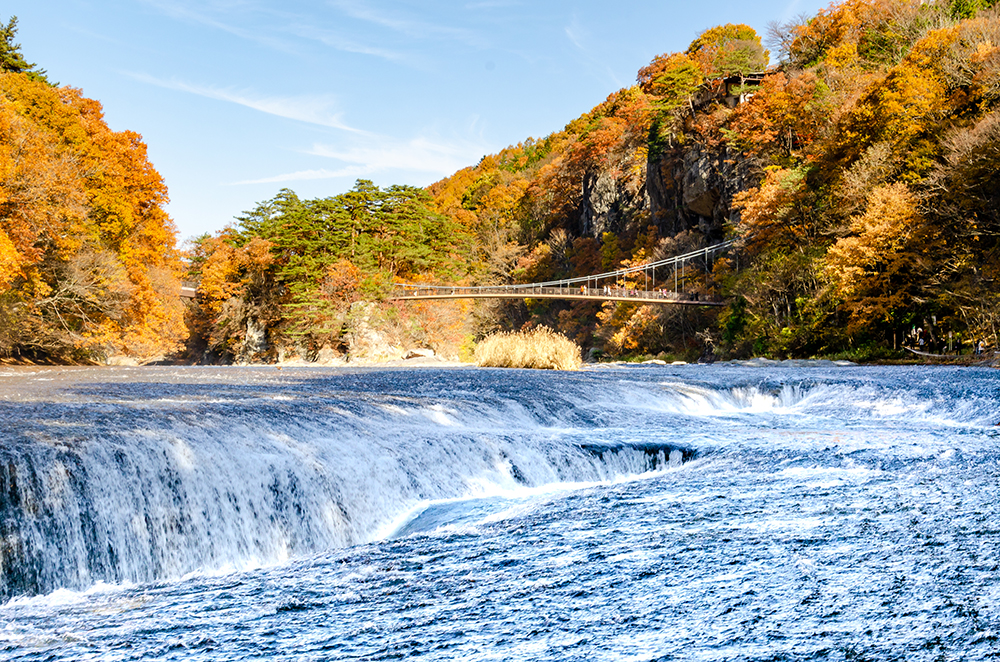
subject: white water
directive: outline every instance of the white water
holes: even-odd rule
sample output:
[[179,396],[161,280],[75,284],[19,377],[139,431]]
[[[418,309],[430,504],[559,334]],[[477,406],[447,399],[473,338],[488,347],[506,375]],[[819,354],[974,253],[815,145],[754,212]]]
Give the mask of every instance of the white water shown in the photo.
[[[83,589],[96,581],[139,582],[225,568],[254,568],[318,551],[364,543],[383,536],[403,514],[428,501],[492,495],[518,488],[572,481],[608,480],[669,464],[670,446],[650,452],[625,449],[601,454],[579,448],[589,438],[558,411],[541,417],[516,400],[475,393],[442,399],[370,392],[330,392],[323,381],[305,379],[276,395],[257,390],[221,397],[218,391],[244,390],[227,382],[209,396],[192,384],[172,384],[170,397],[157,397],[156,386],[128,385],[120,392],[98,394],[95,407],[74,402],[22,402],[11,409],[22,410],[17,432],[10,430],[0,459],[6,467],[7,521],[4,573],[8,578],[7,595],[64,588]],[[182,371],[165,374],[169,380],[188,376]]]
[[1000,521],[994,503],[1000,484],[998,377],[984,370],[689,366],[672,368],[608,368],[573,374],[462,370],[341,372],[250,369],[140,369],[0,374],[0,572],[6,605],[0,608],[0,659],[230,659],[271,652],[291,659],[392,658],[402,653],[436,659],[651,659],[673,654],[688,659],[850,659],[850,650],[869,651],[869,659],[896,659],[892,641],[903,642],[899,659],[936,659],[962,642],[963,659],[977,659],[997,625],[998,576],[987,561],[1000,552]]

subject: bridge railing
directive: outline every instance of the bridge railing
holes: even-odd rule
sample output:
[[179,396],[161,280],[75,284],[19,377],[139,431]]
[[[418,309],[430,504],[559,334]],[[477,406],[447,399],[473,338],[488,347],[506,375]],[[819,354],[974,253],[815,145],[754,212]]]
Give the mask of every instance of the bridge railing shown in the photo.
[[[462,290],[462,294],[472,295],[501,294],[519,294],[534,291],[546,294],[565,294],[566,288],[582,287],[591,289],[596,297],[600,288],[608,287],[607,283],[612,282],[616,284],[609,289],[625,290],[618,281],[626,276],[648,272],[654,274],[653,289],[631,290],[638,293],[630,298],[664,299],[668,297],[657,295],[663,291],[655,288],[655,270],[664,267],[673,267],[675,271],[689,262],[701,258],[707,260],[710,255],[727,250],[736,244],[734,239],[700,249],[672,257],[599,274],[535,283],[524,284],[458,287],[408,284],[397,284],[407,293],[422,288],[429,291],[422,296],[433,296],[429,290],[439,289],[448,290]],[[543,291],[542,288],[557,288],[556,291]],[[644,296],[642,292],[648,292],[650,296]],[[680,301],[683,295],[677,295]],[[675,273],[675,290],[677,282]]]
[[467,296],[487,298],[491,295],[502,297],[506,296],[531,298],[532,295],[565,297],[622,299],[638,300],[687,302],[708,301],[696,293],[669,291],[665,289],[647,290],[631,288],[582,286],[578,287],[558,287],[534,285],[458,286],[402,285],[403,292],[394,298],[462,297]]
[[646,271],[652,271],[661,267],[676,267],[699,258],[706,258],[713,254],[727,250],[735,244],[735,240],[729,240],[684,254],[604,273],[532,284],[542,286],[560,286],[611,280]]

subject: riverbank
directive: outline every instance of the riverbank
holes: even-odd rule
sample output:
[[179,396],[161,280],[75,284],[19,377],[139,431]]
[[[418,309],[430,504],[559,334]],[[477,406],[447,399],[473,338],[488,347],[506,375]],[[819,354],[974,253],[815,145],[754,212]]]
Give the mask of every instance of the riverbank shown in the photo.
[[[476,363],[424,353],[413,353],[405,358],[383,360],[334,357],[310,361],[299,358],[271,363],[229,363],[207,364],[160,356],[141,359],[126,357],[113,357],[104,363],[60,363],[49,361],[34,361],[23,358],[0,357],[0,366],[28,368],[113,367],[170,366],[238,366],[268,368],[394,368],[474,367]],[[1000,368],[1000,352],[990,352],[988,356],[964,355],[937,355],[926,353],[898,358],[882,358],[865,360],[849,359],[838,357],[821,357],[780,359],[760,358],[717,360],[708,362],[761,367],[772,365],[826,365],[897,366],[941,365]],[[681,365],[706,361],[695,361],[665,360],[646,356],[620,360],[586,360],[583,365],[615,365],[624,364]]]

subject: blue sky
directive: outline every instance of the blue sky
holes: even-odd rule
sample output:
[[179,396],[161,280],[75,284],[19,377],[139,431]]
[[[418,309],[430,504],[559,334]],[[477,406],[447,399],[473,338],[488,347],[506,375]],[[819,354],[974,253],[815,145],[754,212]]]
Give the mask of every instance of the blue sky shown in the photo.
[[335,195],[351,188],[358,177],[380,184],[428,185],[510,144],[554,132],[619,89],[633,84],[637,70],[658,54],[682,50],[703,30],[722,23],[748,23],[763,36],[768,22],[814,12],[829,3],[814,0],[662,2],[527,0],[17,0],[5,3],[0,19],[18,15],[18,38],[26,59],[46,69],[51,80],[83,89],[84,95],[102,102],[110,127],[142,133],[151,159],[171,190],[168,211],[176,224],[180,240],[221,229],[241,213],[286,187],[307,198]]

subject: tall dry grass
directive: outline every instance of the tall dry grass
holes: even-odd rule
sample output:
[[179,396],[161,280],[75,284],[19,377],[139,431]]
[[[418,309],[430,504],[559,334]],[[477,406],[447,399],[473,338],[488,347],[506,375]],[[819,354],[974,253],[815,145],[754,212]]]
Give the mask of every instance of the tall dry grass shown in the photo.
[[582,363],[580,348],[575,343],[564,336],[544,326],[528,331],[492,334],[478,344],[475,350],[475,359],[478,366],[485,367],[496,367],[571,370],[578,370]]

